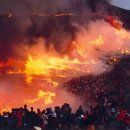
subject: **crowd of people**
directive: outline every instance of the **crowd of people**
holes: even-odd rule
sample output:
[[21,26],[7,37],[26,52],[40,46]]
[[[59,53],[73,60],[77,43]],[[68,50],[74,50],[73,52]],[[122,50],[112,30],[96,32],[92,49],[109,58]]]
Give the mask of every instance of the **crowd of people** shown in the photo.
[[[4,112],[0,117],[0,130],[13,130],[17,129],[26,130],[102,130],[102,126],[106,130],[111,123],[115,122],[117,130],[128,130],[130,126],[130,100],[128,100],[130,97],[130,88],[129,73],[130,67],[129,63],[130,59],[125,57],[120,63],[116,64],[110,72],[106,72],[100,75],[90,75],[78,78],[76,78],[66,82],[64,86],[68,91],[78,95],[86,101],[85,105],[89,107],[85,111],[80,105],[76,112],[72,112],[71,106],[67,103],[62,106],[57,106],[54,108],[48,108],[44,110],[37,109],[36,113],[33,107],[29,108],[25,105],[20,108],[13,108],[11,112]],[[91,105],[89,104],[91,101]]]
[[129,92],[130,90],[129,71],[130,73],[130,60],[129,56],[128,58],[126,57],[113,66],[113,68],[111,71],[103,73],[99,75],[93,75],[91,74],[86,76],[75,78],[66,82],[64,86],[68,91],[69,92],[73,93],[80,96],[82,100],[83,99],[87,99],[91,102],[101,103],[104,104],[107,102],[114,102],[118,104],[118,106],[130,107],[128,100],[128,98],[130,98]]
[[108,127],[110,123],[116,121],[119,125],[117,126],[119,130],[124,130],[124,128],[130,125],[130,116],[126,109],[122,108],[118,109],[116,104],[112,103],[113,104],[108,104],[105,106],[101,104],[97,104],[95,107],[91,106],[90,105],[89,110],[84,111],[81,105],[74,114],[73,112],[72,114],[72,110],[69,104],[65,103],[62,107],[56,106],[55,109],[51,108],[46,108],[48,109],[44,110],[37,109],[37,112],[34,111],[32,106],[29,110],[25,104],[24,107],[13,109],[12,108],[12,112],[4,112],[0,117],[0,126],[1,130],[50,130],[101,130],[100,127],[102,124],[106,124]]

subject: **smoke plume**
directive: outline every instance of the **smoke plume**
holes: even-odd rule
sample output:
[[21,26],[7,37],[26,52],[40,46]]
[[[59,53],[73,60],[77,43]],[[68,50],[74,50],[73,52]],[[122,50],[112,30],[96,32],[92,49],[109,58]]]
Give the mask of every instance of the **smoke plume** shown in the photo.
[[[99,1],[93,0],[52,0],[39,0],[9,0],[11,1],[5,0],[1,0],[0,3],[0,12],[1,16],[0,21],[0,54],[1,55],[0,60],[7,60],[10,56],[14,56],[14,52],[13,47],[16,45],[28,43],[26,44],[32,44],[37,38],[42,37],[47,40],[46,41],[46,47],[50,47],[50,42],[52,45],[53,43],[56,50],[62,53],[66,53],[66,49],[64,50],[61,49],[62,43],[66,42],[65,40],[67,39],[67,43],[71,42],[74,39],[76,30],[77,30],[73,24],[73,23],[78,24],[85,24],[92,18],[92,14],[95,12],[99,12],[102,14],[103,12],[107,12],[108,1],[104,0],[97,0]],[[63,12],[72,14],[72,16],[57,17],[53,15],[55,15],[58,13],[62,13]],[[51,16],[50,17],[45,15],[43,14],[47,14]]]

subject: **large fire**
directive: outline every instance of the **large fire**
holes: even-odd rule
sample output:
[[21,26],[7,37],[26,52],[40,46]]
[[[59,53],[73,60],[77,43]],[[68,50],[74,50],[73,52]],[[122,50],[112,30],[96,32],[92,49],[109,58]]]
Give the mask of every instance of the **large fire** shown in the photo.
[[[0,106],[0,111],[5,110],[10,110],[11,107],[16,107],[23,104],[28,103],[26,104],[34,105],[38,104],[42,102],[42,106],[55,104],[59,97],[59,93],[57,91],[58,88],[62,87],[63,83],[68,79],[89,73],[98,73],[102,72],[106,70],[108,66],[106,66],[101,62],[100,58],[107,53],[111,53],[115,52],[120,54],[123,53],[129,54],[129,48],[125,45],[130,39],[130,33],[123,29],[121,22],[119,23],[118,21],[114,22],[112,17],[108,17],[108,21],[113,25],[111,26],[104,21],[99,21],[96,23],[90,25],[90,30],[84,29],[86,28],[81,28],[75,39],[68,48],[68,53],[60,55],[58,52],[56,52],[53,46],[46,50],[44,44],[44,39],[39,39],[37,45],[26,48],[28,49],[23,50],[26,54],[26,58],[18,60],[14,59],[10,59],[5,63],[0,63],[1,76],[0,78],[5,80],[4,75],[8,76],[11,75],[18,79],[21,78],[23,83],[26,87],[21,93],[23,93],[17,98],[21,98],[21,102],[13,101],[8,104],[4,102],[9,96],[11,97],[10,93],[7,93],[3,90],[0,91],[0,93],[3,97],[0,101],[2,102],[2,106]],[[16,90],[19,87],[20,83],[15,82],[16,86]],[[113,57],[113,62],[117,61],[116,57]],[[0,84],[1,86],[8,85],[1,82]],[[4,72],[4,74],[2,70],[5,68],[9,68]],[[19,78],[18,75],[23,75]]]

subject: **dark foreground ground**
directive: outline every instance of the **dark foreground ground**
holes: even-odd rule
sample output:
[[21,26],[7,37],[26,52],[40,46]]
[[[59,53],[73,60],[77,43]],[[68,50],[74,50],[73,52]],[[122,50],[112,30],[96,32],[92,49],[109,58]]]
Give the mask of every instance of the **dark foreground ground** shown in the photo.
[[[121,124],[120,124],[116,122],[112,122],[114,123],[101,125],[96,126],[95,130],[126,130],[130,130],[130,129],[122,127]],[[14,128],[16,129],[12,128],[13,129],[9,128],[0,128],[0,130],[34,130],[36,129],[26,128],[16,128],[18,129]],[[73,129],[76,130],[93,130],[95,129],[88,129],[90,128],[86,129],[85,128],[83,129]],[[69,129],[56,129],[59,130],[71,130]],[[53,130],[52,128],[51,130]],[[43,128],[43,130],[44,130],[44,129]]]

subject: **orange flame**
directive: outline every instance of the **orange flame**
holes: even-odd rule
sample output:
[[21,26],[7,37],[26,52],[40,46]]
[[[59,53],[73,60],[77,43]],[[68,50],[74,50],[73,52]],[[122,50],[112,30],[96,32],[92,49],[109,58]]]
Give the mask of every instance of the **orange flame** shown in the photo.
[[122,29],[123,23],[119,20],[116,18],[112,16],[107,16],[106,20],[114,27],[119,30]]
[[37,94],[37,98],[29,100],[27,100],[27,103],[34,103],[42,99],[44,99],[45,106],[46,105],[51,104],[53,102],[52,97],[55,97],[57,95],[53,92],[46,91],[46,92],[42,90],[39,90]]

